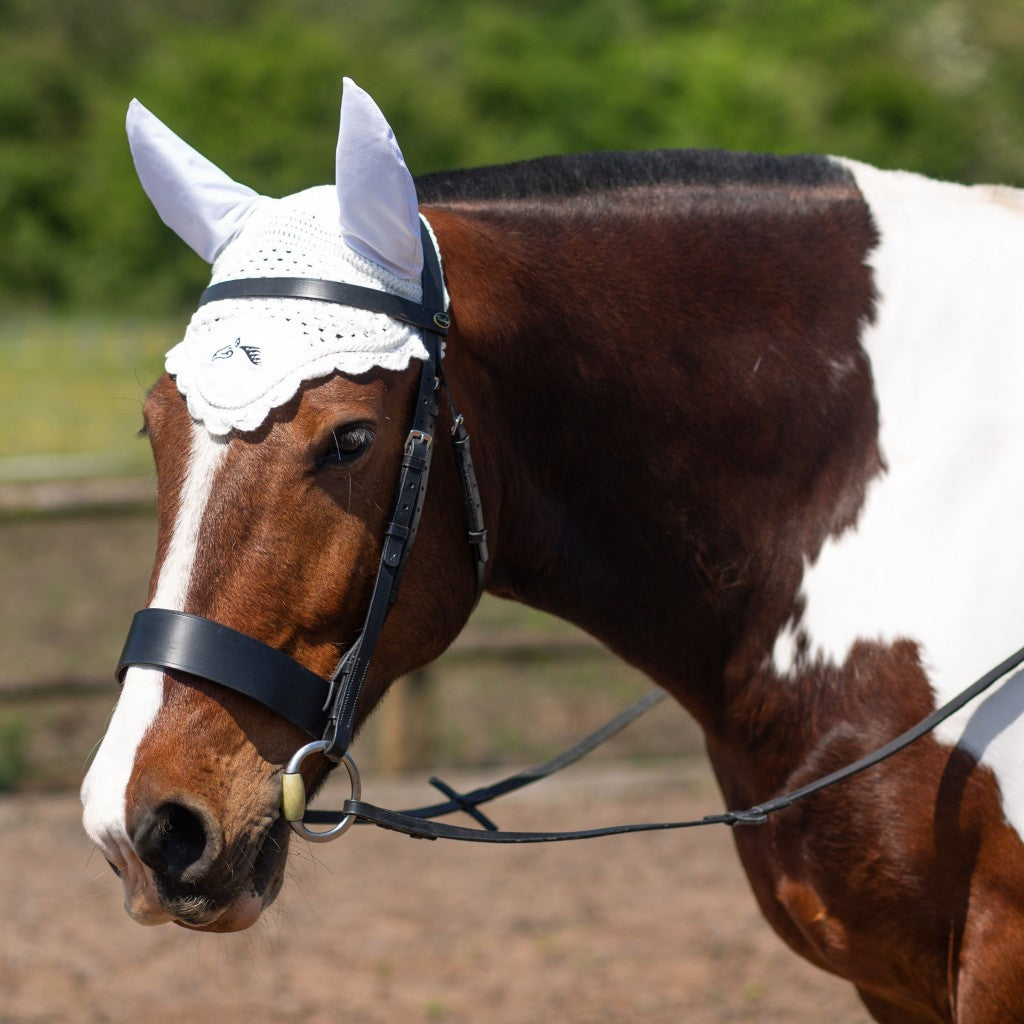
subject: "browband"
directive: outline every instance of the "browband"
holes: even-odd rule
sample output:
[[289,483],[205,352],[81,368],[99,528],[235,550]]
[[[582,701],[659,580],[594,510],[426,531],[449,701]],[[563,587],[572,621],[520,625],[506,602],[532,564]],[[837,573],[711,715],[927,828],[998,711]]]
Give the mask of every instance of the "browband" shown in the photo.
[[235,298],[297,298],[330,302],[386,315],[424,330],[445,334],[450,326],[450,316],[443,310],[430,308],[394,294],[356,285],[322,279],[281,277],[233,279],[211,285],[204,290],[199,301],[200,306],[210,302]]

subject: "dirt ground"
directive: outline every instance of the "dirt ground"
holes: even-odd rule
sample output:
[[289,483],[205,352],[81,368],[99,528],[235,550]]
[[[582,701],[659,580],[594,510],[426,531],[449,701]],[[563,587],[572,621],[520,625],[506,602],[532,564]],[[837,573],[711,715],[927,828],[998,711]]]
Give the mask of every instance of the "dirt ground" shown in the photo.
[[[495,848],[414,841],[366,826],[325,847],[294,843],[286,890],[254,930],[234,936],[199,935],[169,925],[147,930],[131,922],[121,910],[120,884],[82,836],[77,797],[70,794],[9,796],[0,800],[0,1023],[17,1022],[283,1022],[385,1024],[398,1022],[612,1024],[719,1024],[723,1022],[865,1024],[868,1019],[848,984],[817,971],[789,952],[760,919],[725,828],[618,837],[552,847]],[[509,798],[497,819],[504,828],[546,828],[698,816],[721,806],[704,761],[690,758],[646,766],[615,764],[573,769],[563,777]],[[404,806],[431,799],[423,780],[364,778],[365,799]],[[476,773],[450,780],[468,787],[490,780]]]

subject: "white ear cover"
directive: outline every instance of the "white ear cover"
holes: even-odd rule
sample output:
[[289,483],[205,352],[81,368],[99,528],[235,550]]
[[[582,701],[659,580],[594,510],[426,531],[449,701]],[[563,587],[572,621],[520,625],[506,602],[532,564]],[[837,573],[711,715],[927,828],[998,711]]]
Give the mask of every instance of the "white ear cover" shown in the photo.
[[130,147],[140,181],[162,220],[207,262],[213,263],[222,250],[237,234],[254,206],[262,198],[254,190],[236,182],[176,135],[134,98],[128,109],[126,126]]
[[419,223],[418,202],[414,183],[394,134],[378,107],[365,91],[346,77],[344,83],[336,161],[336,177],[342,237],[351,249],[404,280],[418,279],[424,265]]

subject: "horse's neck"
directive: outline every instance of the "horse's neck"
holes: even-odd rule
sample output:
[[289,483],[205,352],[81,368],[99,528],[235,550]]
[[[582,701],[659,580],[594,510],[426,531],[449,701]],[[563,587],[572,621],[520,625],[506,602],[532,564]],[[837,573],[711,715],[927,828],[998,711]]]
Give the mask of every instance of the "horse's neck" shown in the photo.
[[869,310],[870,284],[862,262],[871,230],[855,203],[842,208],[810,191],[795,203],[797,217],[817,218],[813,232],[792,232],[772,202],[726,212],[691,209],[650,222],[631,204],[564,219],[528,213],[437,215],[458,328],[450,358],[462,401],[473,410],[495,534],[492,589],[576,622],[679,696],[707,727],[715,722],[767,655],[776,633],[791,611],[804,559],[856,513],[866,481],[877,469],[876,414],[868,371],[858,346],[859,325]]

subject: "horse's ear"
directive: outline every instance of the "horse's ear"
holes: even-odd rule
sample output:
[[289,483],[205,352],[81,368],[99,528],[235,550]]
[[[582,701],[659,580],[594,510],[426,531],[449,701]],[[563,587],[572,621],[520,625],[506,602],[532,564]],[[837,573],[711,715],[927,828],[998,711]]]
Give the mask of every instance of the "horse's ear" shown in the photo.
[[344,84],[336,162],[336,178],[343,240],[351,249],[402,279],[418,279],[424,265],[415,186],[393,132],[379,109],[366,92],[346,77]]
[[140,181],[162,220],[205,260],[211,264],[238,232],[253,207],[261,198],[254,190],[236,182],[176,135],[134,98],[128,109],[126,126],[130,147]]

